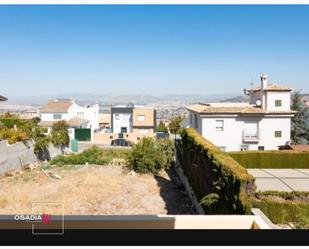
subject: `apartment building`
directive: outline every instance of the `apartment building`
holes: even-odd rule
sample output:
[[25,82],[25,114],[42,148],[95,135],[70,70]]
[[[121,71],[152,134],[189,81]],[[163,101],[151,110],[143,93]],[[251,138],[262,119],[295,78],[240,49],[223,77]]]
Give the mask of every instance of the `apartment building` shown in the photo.
[[227,151],[254,150],[277,150],[279,146],[290,144],[291,119],[296,113],[290,109],[291,88],[274,84],[268,84],[267,79],[267,75],[261,75],[261,85],[245,90],[245,94],[249,95],[249,103],[199,103],[187,107],[189,112],[188,123],[189,127],[193,127],[204,137],[212,142],[221,149]]

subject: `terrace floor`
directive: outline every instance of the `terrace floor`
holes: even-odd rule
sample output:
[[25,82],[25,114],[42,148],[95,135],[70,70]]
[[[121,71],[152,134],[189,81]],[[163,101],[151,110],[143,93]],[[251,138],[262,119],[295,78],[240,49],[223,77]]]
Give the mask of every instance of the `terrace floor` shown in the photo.
[[309,169],[247,169],[249,173],[256,178],[257,191],[266,191],[270,190],[279,191],[288,191],[286,192],[295,191],[309,191]]

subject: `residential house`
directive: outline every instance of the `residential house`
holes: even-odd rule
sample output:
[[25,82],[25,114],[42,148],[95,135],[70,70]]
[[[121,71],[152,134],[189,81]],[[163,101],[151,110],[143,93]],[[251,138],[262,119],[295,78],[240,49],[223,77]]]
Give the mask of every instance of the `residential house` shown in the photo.
[[189,114],[189,126],[195,128],[204,137],[212,142],[221,149],[227,151],[254,150],[275,150],[282,145],[288,145],[290,141],[291,118],[294,116],[295,112],[290,110],[291,88],[274,84],[267,84],[267,75],[261,75],[261,85],[244,91],[249,97],[249,103],[199,103],[187,107]]
[[111,114],[109,113],[100,113],[99,116],[99,123],[100,129],[105,130],[107,130],[111,128]]
[[40,117],[40,114],[38,109],[30,108],[32,109],[28,109],[23,112],[20,116],[22,119],[32,119],[38,117]]
[[155,132],[156,120],[156,110],[149,108],[145,108],[142,106],[135,106],[131,104],[126,106],[122,105],[113,106],[111,109],[111,123],[112,133],[134,133],[147,134],[151,134]]
[[75,133],[76,129],[89,129],[91,134],[99,128],[99,105],[97,104],[94,105],[80,106],[71,99],[50,99],[43,107],[40,112],[41,123],[40,121],[39,125],[46,127],[52,127],[53,123],[54,123],[60,120],[66,120],[71,128],[69,132],[71,138],[77,138]]

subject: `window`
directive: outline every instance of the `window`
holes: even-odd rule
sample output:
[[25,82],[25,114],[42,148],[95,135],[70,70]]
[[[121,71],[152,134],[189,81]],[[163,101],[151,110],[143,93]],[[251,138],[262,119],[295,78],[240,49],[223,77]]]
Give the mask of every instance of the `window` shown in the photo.
[[264,146],[258,146],[258,150],[264,150]]
[[223,131],[224,129],[224,121],[222,120],[217,120],[215,121],[216,123],[216,131]]
[[194,116],[195,122],[194,120],[195,126],[195,128],[198,128],[198,118],[196,113]]
[[115,119],[118,120],[119,120],[119,114],[115,114]]
[[275,137],[278,138],[282,137],[282,131],[275,131]]
[[193,124],[193,116],[194,115],[190,114],[190,123]]
[[144,115],[137,115],[137,120],[140,121],[145,121],[146,120],[146,116]]
[[62,119],[62,114],[53,114],[53,119],[57,120]]
[[282,105],[282,100],[275,100],[275,107],[281,107]]
[[241,151],[245,151],[249,150],[249,145],[241,145],[240,149]]

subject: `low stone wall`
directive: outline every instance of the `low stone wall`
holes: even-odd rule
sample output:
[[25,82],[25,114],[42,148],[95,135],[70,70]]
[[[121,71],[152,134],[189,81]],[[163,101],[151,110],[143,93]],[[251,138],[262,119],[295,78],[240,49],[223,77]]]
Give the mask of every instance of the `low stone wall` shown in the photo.
[[[14,169],[19,170],[23,168],[27,165],[31,163],[37,162],[38,160],[36,156],[33,151],[34,144],[30,141],[25,142],[27,143],[18,142],[12,145],[8,144],[6,140],[2,140],[0,143],[0,175],[2,175],[9,171]],[[47,151],[51,159],[57,155],[62,154],[61,149],[57,148],[52,145],[50,145]]]

